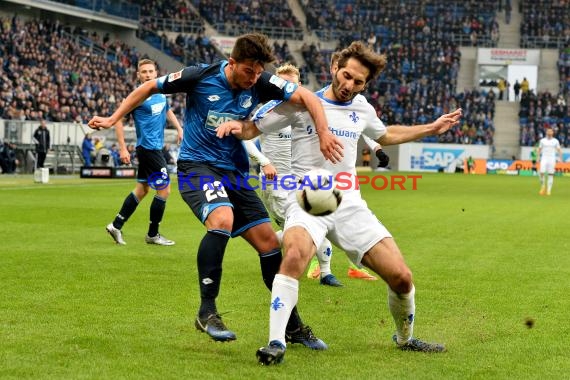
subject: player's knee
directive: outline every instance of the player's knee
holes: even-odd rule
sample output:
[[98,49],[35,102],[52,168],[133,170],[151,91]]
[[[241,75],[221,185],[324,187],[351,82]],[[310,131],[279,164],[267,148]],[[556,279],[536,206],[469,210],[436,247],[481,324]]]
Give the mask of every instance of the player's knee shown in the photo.
[[397,293],[402,294],[408,293],[412,290],[413,284],[412,273],[410,269],[406,267],[404,267],[390,279],[389,287]]
[[269,226],[269,230],[261,230],[256,237],[257,243],[256,241],[256,246],[259,252],[266,252],[277,249],[280,249],[280,244],[276,234]]
[[147,195],[149,191],[149,188],[150,187],[142,185],[144,186],[137,186],[137,188],[135,188],[134,192],[133,192],[138,200],[140,201],[141,200]]
[[208,215],[204,223],[208,229],[220,229],[230,231],[232,231],[233,227],[233,221],[234,221],[232,209],[226,206],[222,206],[215,209]]
[[312,252],[306,252],[293,245],[287,247],[286,251],[285,251],[281,267],[282,272],[296,278],[300,278],[309,262],[312,255]]
[[157,195],[166,200],[169,197],[171,190],[170,186],[169,186],[164,189],[160,190],[157,191]]

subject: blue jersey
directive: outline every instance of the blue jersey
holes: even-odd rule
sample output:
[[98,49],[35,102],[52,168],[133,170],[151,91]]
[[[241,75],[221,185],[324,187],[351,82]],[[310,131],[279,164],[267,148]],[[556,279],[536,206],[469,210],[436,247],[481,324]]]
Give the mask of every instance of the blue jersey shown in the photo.
[[137,140],[137,146],[141,146],[146,149],[153,150],[162,150],[164,143],[164,129],[166,125],[166,114],[169,108],[166,96],[162,94],[154,94],[149,97],[140,105],[134,109],[131,113],[133,117],[136,130]]
[[224,72],[228,62],[223,61],[211,65],[193,66],[157,79],[157,85],[160,92],[168,94],[182,92],[186,92],[186,111],[184,121],[184,135],[178,159],[204,163],[227,170],[237,170],[243,174],[248,172],[249,168],[248,156],[242,142],[238,139],[231,135],[220,139],[215,135],[215,130],[221,123],[231,120],[245,119],[260,102],[266,102],[273,99],[288,100],[298,86],[294,83],[288,82],[268,72],[263,72],[259,79],[252,88],[244,90],[232,89]]

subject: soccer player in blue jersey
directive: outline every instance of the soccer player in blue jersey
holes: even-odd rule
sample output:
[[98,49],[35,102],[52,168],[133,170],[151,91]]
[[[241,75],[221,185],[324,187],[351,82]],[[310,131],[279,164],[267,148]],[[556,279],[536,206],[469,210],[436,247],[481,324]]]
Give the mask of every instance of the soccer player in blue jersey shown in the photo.
[[[136,152],[139,162],[136,188],[126,197],[120,210],[113,222],[106,226],[107,231],[117,244],[125,245],[121,230],[124,224],[135,211],[138,205],[148,193],[151,186],[157,190],[150,207],[150,221],[147,235],[144,240],[148,243],[167,246],[174,245],[174,241],[165,238],[159,232],[159,225],[162,220],[167,199],[170,193],[170,186],[168,178],[167,164],[162,151],[164,143],[164,130],[167,120],[178,129],[178,144],[181,140],[183,132],[181,126],[170,107],[164,94],[153,94],[144,99],[132,112],[137,138]],[[142,83],[157,79],[156,63],[148,59],[143,59],[138,62],[137,78]],[[125,144],[123,123],[120,119],[114,124],[119,147],[121,161],[126,164],[130,164],[130,155]]]
[[[178,179],[181,196],[204,225],[207,230],[199,245],[197,258],[201,303],[195,323],[196,328],[206,333],[216,341],[236,340],[236,335],[225,326],[217,310],[216,299],[219,293],[222,275],[222,262],[229,237],[241,236],[255,248],[259,255],[262,275],[265,285],[270,289],[281,262],[282,254],[277,237],[271,225],[268,213],[254,190],[240,185],[249,170],[248,156],[241,141],[236,138],[217,139],[215,128],[224,121],[245,119],[259,103],[274,99],[297,103],[305,106],[313,119],[320,138],[320,150],[326,159],[335,162],[342,158],[342,145],[339,139],[329,131],[322,105],[311,91],[264,71],[264,65],[274,60],[268,38],[261,34],[253,33],[240,36],[236,42],[229,59],[209,65],[193,66],[146,83],[131,93],[110,118],[94,117],[89,123],[93,128],[106,127],[114,124],[142,100],[155,93],[186,93],[186,112],[184,122],[184,136],[178,160]],[[300,343],[313,349],[327,349],[326,343],[314,336],[310,328],[303,324],[296,309],[292,311],[286,330],[288,342]]]

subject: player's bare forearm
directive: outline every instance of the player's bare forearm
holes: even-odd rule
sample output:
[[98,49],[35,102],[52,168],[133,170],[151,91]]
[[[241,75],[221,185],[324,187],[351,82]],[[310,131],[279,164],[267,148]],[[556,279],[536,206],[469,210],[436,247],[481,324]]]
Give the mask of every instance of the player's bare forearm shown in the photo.
[[168,122],[172,125],[177,129],[177,141],[178,145],[182,141],[183,131],[182,127],[179,122],[176,116],[172,110],[173,109],[169,109],[166,114]]
[[429,136],[442,134],[458,124],[462,114],[461,108],[451,113],[440,116],[437,120],[430,124],[411,126],[401,126],[399,125],[387,127],[387,133],[377,140],[377,142],[383,145],[395,145],[417,140]]
[[126,151],[126,145],[124,137],[124,125],[121,119],[115,123],[115,133],[119,147],[119,149],[125,149]]
[[137,88],[127,96],[111,116],[106,118],[97,116],[91,119],[88,123],[89,126],[94,129],[106,128],[110,128],[140,104],[152,94],[158,93],[158,89],[156,84],[156,80],[146,82]]
[[233,135],[237,138],[243,140],[249,140],[258,136],[262,133],[255,125],[253,121],[249,120],[233,120],[220,124],[216,129],[216,134],[218,138],[222,138],[226,136]]

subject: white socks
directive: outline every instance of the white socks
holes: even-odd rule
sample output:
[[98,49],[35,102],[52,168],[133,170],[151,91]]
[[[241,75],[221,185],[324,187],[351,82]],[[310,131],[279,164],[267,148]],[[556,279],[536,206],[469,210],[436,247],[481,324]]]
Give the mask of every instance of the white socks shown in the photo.
[[413,324],[415,316],[415,286],[408,294],[397,294],[388,286],[388,301],[389,309],[395,321],[397,331],[396,334],[398,344],[404,344],[412,337],[413,331]]
[[288,276],[280,274],[276,274],[273,282],[271,298],[270,313],[270,323],[269,342],[276,340],[286,346],[285,335],[286,327],[293,308],[297,305],[299,287],[298,280]]
[[322,244],[318,247],[316,252],[316,256],[319,262],[321,277],[322,278],[331,273],[330,265],[332,254],[332,246],[329,240],[325,239]]
[[547,192],[550,193],[552,188],[554,177],[553,175],[548,175],[547,184]]

